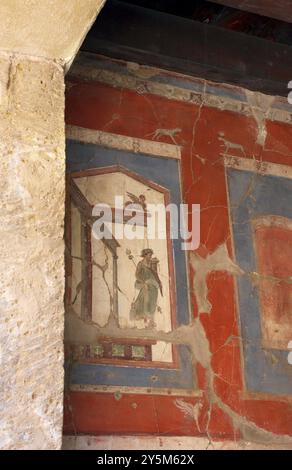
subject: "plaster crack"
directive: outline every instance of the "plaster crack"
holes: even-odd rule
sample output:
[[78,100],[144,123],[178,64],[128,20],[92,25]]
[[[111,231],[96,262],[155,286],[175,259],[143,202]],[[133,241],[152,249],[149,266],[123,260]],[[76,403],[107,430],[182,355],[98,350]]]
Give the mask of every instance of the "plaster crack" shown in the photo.
[[208,300],[207,275],[213,271],[223,271],[237,275],[242,275],[243,273],[242,269],[233,262],[229,256],[226,244],[224,244],[219,246],[216,250],[205,258],[200,257],[197,253],[193,252],[190,255],[190,263],[195,272],[193,283],[193,287],[197,302],[199,313],[211,313],[212,306]]
[[256,143],[262,147],[264,147],[267,135],[266,122],[268,118],[271,108],[275,100],[274,96],[267,95],[257,92],[253,92],[249,90],[245,90],[247,100],[250,106],[251,112],[257,124],[258,128]]

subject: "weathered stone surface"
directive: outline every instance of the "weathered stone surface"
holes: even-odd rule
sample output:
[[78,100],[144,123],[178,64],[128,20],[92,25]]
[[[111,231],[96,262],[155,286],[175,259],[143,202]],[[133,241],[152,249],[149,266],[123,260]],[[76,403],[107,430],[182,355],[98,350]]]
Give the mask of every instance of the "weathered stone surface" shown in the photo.
[[42,0],[41,2],[36,0],[2,0],[0,4],[0,17],[6,19],[1,26],[0,35],[1,50],[6,51],[11,51],[46,58],[58,59],[64,63],[70,64],[98,13],[104,4],[106,0]]
[[[0,408],[0,449],[58,449],[61,444],[63,393],[63,323],[64,249],[63,240],[65,151],[64,144],[64,89],[62,68],[50,61],[29,60],[23,56],[0,57],[0,86],[1,180],[0,244],[1,256],[0,276],[1,294],[0,359],[1,363]],[[19,2],[8,2],[15,5]]]

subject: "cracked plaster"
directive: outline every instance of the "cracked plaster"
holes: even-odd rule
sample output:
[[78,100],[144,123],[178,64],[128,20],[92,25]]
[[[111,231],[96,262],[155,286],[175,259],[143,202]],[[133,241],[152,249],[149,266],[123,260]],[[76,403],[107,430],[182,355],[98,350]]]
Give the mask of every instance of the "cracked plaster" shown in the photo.
[[[205,371],[207,384],[204,391],[208,404],[207,421],[203,430],[207,437],[207,447],[213,444],[213,438],[209,431],[209,423],[213,407],[217,407],[231,420],[234,430],[247,442],[255,442],[274,446],[281,445],[292,446],[292,437],[285,434],[281,435],[268,431],[234,410],[218,395],[214,381],[216,374],[212,366],[213,355],[203,322],[204,313],[212,316],[212,305],[208,298],[207,276],[217,271],[232,276],[251,276],[255,282],[259,274],[244,272],[229,256],[226,240],[204,256],[196,252],[190,253],[190,264],[195,273],[192,288],[198,308],[198,316],[187,325],[179,327],[168,333],[160,331],[129,329],[121,329],[115,324],[108,324],[102,328],[93,323],[84,323],[72,311],[67,313],[66,328],[66,340],[70,342],[73,337],[81,344],[95,344],[99,336],[103,336],[135,338],[140,337],[187,345],[191,351],[194,365],[200,364]],[[188,91],[171,85],[166,86],[154,81],[157,70],[149,68],[144,73],[141,67],[127,64],[130,75],[119,74],[108,70],[94,70],[77,62],[71,73],[72,78],[82,78],[133,90],[147,98],[159,125],[154,131],[146,135],[154,140],[162,138],[169,142],[180,145],[183,152],[184,138],[181,134],[182,127],[167,128],[161,125],[148,95],[152,93],[171,100],[187,101],[195,106],[189,155],[191,161],[192,183],[183,196],[188,197],[194,185],[203,177],[194,173],[194,157],[204,166],[208,160],[197,152],[198,127],[201,121],[203,108],[215,108],[221,111],[226,110],[253,117],[255,125],[255,142],[264,152],[269,150],[267,146],[267,120],[285,122],[292,121],[289,113],[275,108],[276,99],[244,90],[246,98],[245,103],[226,97],[221,97],[207,93],[207,82],[204,80],[202,93],[192,94]],[[244,145],[227,136],[226,130],[217,133],[218,142],[222,151],[219,158],[209,163],[210,167],[229,161],[236,165],[242,161],[246,162],[246,149]],[[201,408],[199,400],[192,406],[182,399],[176,404],[183,414],[194,420],[194,427],[198,429]],[[275,164],[256,160],[254,156],[248,162],[264,174],[270,172]],[[236,340],[241,341],[240,337],[231,334],[226,338],[224,346]],[[215,208],[227,208],[226,206],[204,205],[203,211]],[[285,171],[280,164],[278,171]],[[252,184],[257,180],[255,172]],[[244,198],[250,193],[248,187]]]

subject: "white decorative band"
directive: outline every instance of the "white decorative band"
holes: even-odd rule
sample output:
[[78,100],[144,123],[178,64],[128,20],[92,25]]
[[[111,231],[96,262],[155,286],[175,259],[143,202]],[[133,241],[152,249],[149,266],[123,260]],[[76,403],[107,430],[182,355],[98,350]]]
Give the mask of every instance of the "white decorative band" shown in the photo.
[[285,165],[261,161],[250,158],[237,157],[233,156],[224,156],[224,163],[226,167],[230,167],[235,169],[249,171],[269,175],[288,178],[292,179],[292,167]]
[[70,390],[73,391],[96,392],[97,393],[118,393],[123,394],[129,393],[151,395],[157,395],[180,396],[193,396],[202,397],[202,390],[171,389],[163,388],[152,388],[125,386],[114,386],[92,385],[88,385],[70,384]]
[[181,148],[177,145],[137,138],[96,130],[68,125],[66,127],[66,137],[69,139],[76,140],[82,142],[96,144],[104,147],[113,148],[134,153],[143,154],[159,157],[179,159],[181,158]]

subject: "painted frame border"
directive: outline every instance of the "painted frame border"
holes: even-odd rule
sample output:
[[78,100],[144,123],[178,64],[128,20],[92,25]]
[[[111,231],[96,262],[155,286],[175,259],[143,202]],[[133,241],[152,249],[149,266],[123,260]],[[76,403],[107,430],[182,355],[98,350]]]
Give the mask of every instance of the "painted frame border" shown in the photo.
[[292,206],[291,202],[292,186],[292,180],[281,176],[259,173],[238,168],[228,168],[226,170],[229,195],[230,210],[235,260],[240,267],[244,270],[245,274],[237,279],[238,308],[243,342],[243,357],[245,386],[248,392],[255,392],[286,395],[292,393],[292,369],[288,362],[288,350],[286,351],[270,348],[264,348],[262,344],[260,300],[257,288],[253,285],[250,273],[255,272],[257,268],[253,232],[253,220],[259,217],[268,216],[279,216],[292,219]]
[[[67,174],[75,173],[108,167],[119,166],[137,174],[167,189],[170,195],[170,202],[179,205],[182,201],[181,195],[180,172],[179,161],[175,159],[128,152],[117,149],[110,149],[87,143],[83,143],[73,140],[67,140]],[[145,369],[138,367],[112,366],[100,364],[73,364],[71,368],[71,386],[102,386],[118,387],[127,386],[147,389],[168,390],[176,389],[188,391],[197,391],[196,379],[192,363],[191,353],[188,346],[178,344],[179,368],[175,369],[149,368]],[[176,299],[176,326],[190,323],[190,314],[188,290],[187,262],[185,253],[180,246],[181,240],[172,240],[175,271]],[[157,375],[159,369],[159,379],[153,382],[153,376]]]

